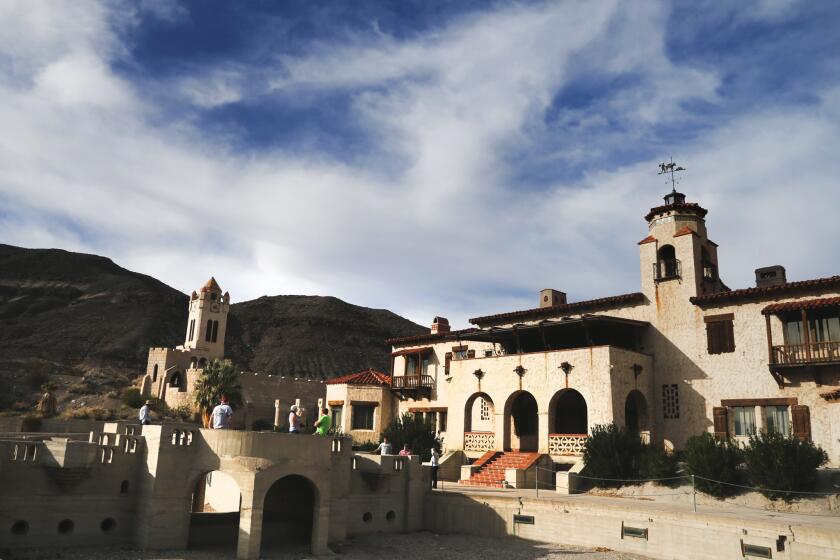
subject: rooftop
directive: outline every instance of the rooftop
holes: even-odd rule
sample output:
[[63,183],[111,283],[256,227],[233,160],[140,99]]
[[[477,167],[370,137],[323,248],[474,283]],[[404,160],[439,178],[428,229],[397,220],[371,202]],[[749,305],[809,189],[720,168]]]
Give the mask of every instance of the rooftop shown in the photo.
[[782,297],[805,293],[812,293],[834,288],[840,288],[840,276],[833,276],[829,277],[793,282],[771,286],[750,288],[733,290],[698,296],[690,298],[691,303],[699,306],[755,300],[769,299],[775,297]]
[[383,373],[373,369],[368,369],[359,372],[348,374],[328,380],[325,384],[335,385],[339,384],[358,385],[371,385],[378,386],[382,385],[391,386],[391,377]]

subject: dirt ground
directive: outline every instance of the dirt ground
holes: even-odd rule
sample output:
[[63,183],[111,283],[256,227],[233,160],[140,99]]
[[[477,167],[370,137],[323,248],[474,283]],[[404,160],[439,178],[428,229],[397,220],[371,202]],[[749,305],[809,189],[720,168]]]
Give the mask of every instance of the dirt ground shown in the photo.
[[[427,532],[408,534],[378,534],[352,539],[335,548],[332,558],[339,560],[416,560],[437,559],[526,560],[645,560],[645,557],[605,550],[596,550],[564,545],[538,543],[511,538],[505,539],[485,538],[461,535],[440,535]],[[34,555],[12,556],[18,560],[56,558],[67,560],[210,560],[234,559],[234,553],[189,551],[169,552],[149,552],[113,549],[86,549],[73,551],[44,551]],[[280,552],[271,552],[261,557],[267,560],[295,560],[314,559],[315,557],[307,552],[305,545]]]

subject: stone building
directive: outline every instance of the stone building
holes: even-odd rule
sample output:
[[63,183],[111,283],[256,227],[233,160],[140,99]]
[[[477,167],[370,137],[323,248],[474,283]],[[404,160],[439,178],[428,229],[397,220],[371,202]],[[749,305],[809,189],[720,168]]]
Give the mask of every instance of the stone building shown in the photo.
[[449,449],[462,449],[471,457],[505,451],[545,454],[560,462],[578,462],[584,442],[594,425],[612,422],[638,430],[643,438],[680,448],[690,436],[706,431],[743,438],[759,429],[777,430],[815,441],[828,452],[831,466],[840,464],[840,276],[788,283],[782,266],[757,269],[755,287],[731,290],[719,276],[718,245],[708,235],[705,219],[708,211],[675,190],[645,216],[648,232],[638,244],[641,284],[639,291],[571,303],[560,290],[543,289],[534,308],[472,318],[472,328],[452,331],[446,318],[436,317],[429,334],[389,339],[393,352],[392,392],[399,397],[397,411],[429,415],[442,433]]
[[391,377],[375,370],[369,369],[360,372],[344,375],[326,381],[326,392],[327,406],[332,417],[332,427],[351,436],[354,444],[376,443],[380,441],[382,432],[396,412],[396,400],[391,391]]

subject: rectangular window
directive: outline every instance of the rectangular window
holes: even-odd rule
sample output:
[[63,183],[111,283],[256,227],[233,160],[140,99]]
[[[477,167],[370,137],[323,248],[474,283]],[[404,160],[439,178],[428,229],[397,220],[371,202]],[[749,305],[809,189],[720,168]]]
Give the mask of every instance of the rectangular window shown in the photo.
[[375,405],[352,405],[352,429],[357,430],[372,430],[374,426],[374,417]]
[[703,319],[706,323],[707,337],[707,346],[709,354],[733,353],[735,348],[734,335],[734,317],[731,313],[725,315],[708,316]]
[[213,321],[212,336],[211,338],[212,342],[217,342],[218,336],[218,325],[219,325],[218,321]]
[[418,356],[415,354],[411,354],[406,356],[405,363],[405,376],[416,376],[418,373],[417,369],[418,365]]
[[342,414],[343,406],[333,406],[331,410],[332,424],[333,427],[338,430],[342,428]]
[[735,425],[735,436],[748,436],[756,433],[755,408],[754,406],[737,406],[732,407]]
[[205,341],[209,342],[211,341],[212,333],[212,326],[213,322],[212,320],[208,320],[207,322],[205,334]]
[[765,406],[764,409],[765,429],[769,432],[777,432],[787,437],[790,433],[790,425],[788,413],[788,406]]
[[446,432],[447,430],[447,412],[439,412],[438,420],[439,424],[439,431],[442,432]]
[[486,421],[490,420],[489,404],[484,398],[480,398],[480,418],[482,421]]
[[[809,311],[809,336],[811,343],[819,342],[840,341],[840,318],[831,314],[820,314]],[[797,345],[805,343],[805,338],[802,319],[800,314],[794,314],[784,317],[783,330],[785,344],[790,345]],[[817,316],[810,316],[812,313]]]
[[665,419],[679,419],[679,403],[678,386],[675,384],[662,384],[663,402],[663,414]]
[[468,346],[463,345],[461,346],[456,346],[452,347],[453,355],[453,360],[460,360],[467,359],[469,351],[468,350]]
[[195,328],[195,319],[190,320],[189,337],[189,341],[193,341],[194,340]]

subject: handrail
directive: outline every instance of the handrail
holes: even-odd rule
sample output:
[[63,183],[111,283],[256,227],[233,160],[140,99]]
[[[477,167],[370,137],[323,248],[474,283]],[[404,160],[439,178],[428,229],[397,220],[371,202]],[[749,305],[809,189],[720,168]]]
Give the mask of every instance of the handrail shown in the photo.
[[428,387],[432,387],[434,385],[432,376],[428,375],[414,376],[416,375],[411,375],[407,376],[396,376],[392,378],[392,388],[397,389]]
[[773,361],[775,365],[791,365],[826,362],[840,362],[840,341],[820,341],[807,344],[795,344],[777,345],[773,346]]

